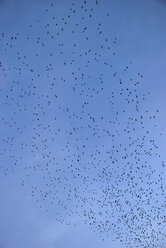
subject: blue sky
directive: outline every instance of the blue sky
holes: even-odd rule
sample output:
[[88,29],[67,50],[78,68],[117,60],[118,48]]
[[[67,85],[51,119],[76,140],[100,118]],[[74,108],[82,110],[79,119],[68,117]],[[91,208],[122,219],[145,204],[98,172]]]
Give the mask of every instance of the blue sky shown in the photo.
[[[119,0],[115,1],[101,0],[96,6],[95,1],[76,1],[58,0],[53,2],[41,0],[36,1],[6,0],[0,1],[0,31],[5,34],[0,43],[2,67],[0,69],[0,94],[1,146],[0,153],[1,159],[0,202],[0,248],[78,248],[92,248],[165,247],[165,210],[164,206],[165,180],[165,168],[162,161],[165,161],[165,118],[166,36],[165,30],[166,16],[166,2],[155,0]],[[129,219],[130,227],[122,218],[126,214]],[[137,121],[143,115],[143,127]],[[96,223],[90,225],[95,218]],[[130,205],[124,203],[128,200]],[[139,103],[135,104],[138,97]]]

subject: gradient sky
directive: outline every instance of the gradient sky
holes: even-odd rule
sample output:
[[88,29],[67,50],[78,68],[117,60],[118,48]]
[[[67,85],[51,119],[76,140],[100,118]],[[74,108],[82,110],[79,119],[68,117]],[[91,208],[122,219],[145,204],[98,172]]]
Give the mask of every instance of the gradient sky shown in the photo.
[[[78,13],[70,22],[69,29],[62,34],[61,38],[54,39],[54,43],[45,36],[44,24],[50,23],[50,30],[55,29],[50,16],[55,15],[58,21],[67,15],[73,1],[67,0],[59,0],[53,1],[55,7],[46,14],[45,9],[49,8],[51,2],[44,0],[29,1],[21,0],[1,0],[0,5],[0,33],[5,33],[4,38],[0,43],[1,54],[0,59],[6,71],[0,70],[0,106],[1,112],[0,116],[1,124],[0,132],[1,138],[1,153],[5,147],[8,151],[10,147],[3,139],[14,137],[14,146],[12,151],[16,158],[23,156],[22,165],[20,161],[13,169],[11,165],[13,159],[8,157],[8,153],[1,157],[0,194],[0,248],[112,248],[128,248],[128,246],[115,239],[115,235],[110,233],[103,241],[84,221],[79,215],[75,214],[69,217],[61,206],[57,204],[50,205],[51,199],[43,204],[39,195],[31,197],[31,185],[44,189],[42,172],[34,173],[30,170],[25,173],[23,167],[39,163],[43,165],[42,155],[43,151],[42,145],[38,144],[39,149],[34,156],[28,151],[22,151],[18,144],[28,142],[33,134],[30,117],[34,106],[38,103],[37,99],[27,98],[21,100],[20,108],[24,108],[25,104],[28,108],[26,116],[23,111],[14,117],[23,134],[22,135],[16,130],[5,125],[2,120],[3,116],[10,124],[12,114],[17,108],[16,102],[19,101],[19,87],[27,90],[32,76],[30,71],[20,64],[17,52],[20,52],[21,56],[27,55],[27,62],[40,76],[37,92],[41,94],[49,94],[48,87],[49,80],[43,68],[51,62],[56,71],[50,72],[51,77],[55,76],[61,82],[61,77],[68,81],[72,81],[71,70],[76,70],[79,66],[84,68],[86,80],[91,74],[91,87],[97,88],[97,74],[103,73],[103,79],[111,83],[112,78],[104,65],[96,65],[92,63],[87,70],[84,64],[86,60],[80,58],[78,54],[86,50],[89,46],[103,56],[103,61],[108,61],[114,66],[114,70],[127,80],[132,77],[136,79],[139,71],[143,76],[140,94],[151,91],[141,108],[143,114],[147,109],[152,113],[159,109],[156,120],[157,128],[152,127],[148,120],[144,122],[150,130],[152,136],[159,147],[160,161],[166,161],[165,146],[166,134],[165,129],[166,117],[165,112],[166,100],[165,96],[166,88],[165,82],[166,74],[166,34],[165,30],[166,18],[166,0],[98,0],[99,4],[95,6],[95,0],[87,0],[88,7],[93,7],[95,11],[93,22],[85,21],[90,39],[87,46],[82,36],[77,34],[71,35],[74,23],[81,23],[81,17]],[[81,110],[80,96],[73,97],[67,82],[64,86],[57,85],[58,105],[65,109],[69,106],[77,116]],[[116,36],[117,42],[112,47],[117,56],[109,57],[107,52],[103,52],[99,47],[100,42],[93,33],[100,21],[102,25],[102,29],[112,42]],[[111,90],[116,90],[116,86],[106,85],[106,92],[101,97],[99,102],[93,102],[87,110],[97,116],[103,115],[108,120],[110,111],[105,104],[105,99]],[[62,132],[56,139],[54,146],[49,143],[49,151],[53,153],[56,151],[57,160],[65,170],[64,157],[68,156],[67,152],[62,152],[61,148],[66,144],[66,134]],[[11,80],[21,81],[21,86],[16,86],[15,101],[11,106],[4,106],[5,98],[9,91]],[[60,128],[70,130],[70,125],[66,120],[66,116],[57,110],[56,114],[58,118],[56,128]],[[85,127],[85,132],[79,132],[79,138],[83,142],[85,135],[89,136],[88,148],[89,152],[97,141],[90,136],[89,131]],[[72,46],[75,42],[78,48],[73,65],[64,69],[63,62],[71,59]],[[44,125],[50,123],[54,125],[52,114],[56,105],[50,108],[46,107],[46,119],[41,119]],[[153,156],[149,162],[158,173],[162,172],[162,166],[158,159]],[[19,39],[13,42],[13,49],[8,48],[6,43],[19,32]],[[40,42],[45,43],[45,48],[37,48],[36,41],[38,36],[42,37]],[[57,212],[61,215],[66,223],[72,221],[72,225],[67,225],[58,221]],[[129,73],[125,76],[122,69],[132,61]],[[49,131],[43,134],[43,138],[51,139],[53,133]],[[57,49],[60,43],[65,43],[64,54],[60,57],[61,46]],[[160,240],[149,247],[164,247]],[[59,185],[60,198],[65,201],[64,193]],[[101,140],[109,148],[108,140],[104,135]],[[119,100],[116,107],[119,112],[123,103]],[[71,137],[71,150],[75,152],[74,141]],[[71,175],[67,176],[74,186],[78,186],[79,182],[72,182]],[[77,0],[74,5],[79,8],[83,1]],[[96,172],[90,169],[89,175],[95,178]],[[73,210],[75,206],[74,199],[68,207]],[[21,76],[16,68],[22,66]],[[166,235],[166,227],[163,222],[162,227]],[[40,105],[45,106],[45,100],[41,100]],[[39,54],[39,58],[35,58],[35,50]],[[88,121],[87,116],[83,122],[85,126]],[[88,156],[84,158],[84,163],[88,163]],[[142,135],[138,130],[135,137]],[[133,109],[128,108],[128,113],[132,113]],[[46,54],[53,53],[51,59]],[[159,227],[154,221],[154,229]],[[147,247],[142,239],[142,247]],[[24,187],[21,186],[23,179],[25,183]],[[97,183],[94,188],[98,189],[99,185]],[[123,122],[124,115],[119,118]],[[70,120],[76,123],[74,117]],[[131,234],[123,227],[127,234]],[[4,170],[8,169],[6,176]],[[87,204],[84,209],[89,209]],[[30,43],[26,38],[30,37]],[[49,98],[53,101],[53,95]],[[32,23],[32,28],[28,27]],[[99,123],[100,128],[103,125]]]

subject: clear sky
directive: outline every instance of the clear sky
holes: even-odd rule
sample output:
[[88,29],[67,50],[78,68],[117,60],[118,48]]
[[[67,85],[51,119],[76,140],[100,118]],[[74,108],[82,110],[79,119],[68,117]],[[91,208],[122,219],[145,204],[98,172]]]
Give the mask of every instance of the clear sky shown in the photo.
[[0,200],[0,248],[130,248],[138,247],[150,248],[155,247],[166,248],[166,193],[165,146],[166,134],[165,129],[166,117],[165,112],[166,100],[165,96],[166,60],[166,0],[90,0],[84,1],[56,0],[52,1],[42,0],[0,0],[0,7]]

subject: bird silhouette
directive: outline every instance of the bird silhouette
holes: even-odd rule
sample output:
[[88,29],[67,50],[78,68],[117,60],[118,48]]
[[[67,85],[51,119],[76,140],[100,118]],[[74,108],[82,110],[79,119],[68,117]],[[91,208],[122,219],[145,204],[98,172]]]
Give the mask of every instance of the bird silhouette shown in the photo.
[[[20,186],[35,199],[39,206],[48,212],[54,208],[56,220],[66,225],[71,225],[73,221],[66,221],[66,216],[71,217],[77,214],[103,241],[109,237],[114,237],[128,247],[164,247],[166,238],[164,227],[165,219],[165,193],[164,179],[165,163],[161,157],[159,148],[154,136],[154,131],[157,127],[157,117],[159,110],[152,111],[147,108],[150,91],[146,92],[144,85],[142,73],[135,71],[132,61],[121,62],[121,70],[116,61],[116,56],[120,42],[119,38],[109,34],[108,19],[111,20],[111,15],[100,7],[100,2],[95,0],[93,4],[86,1],[73,3],[69,1],[64,10],[56,15],[56,3],[49,4],[42,14],[44,18],[37,17],[37,21],[28,23],[24,32],[15,34],[2,33],[1,40],[4,44],[4,55],[9,58],[9,62],[1,59],[0,70],[6,83],[0,90],[1,118],[1,172],[6,176],[20,174]],[[102,14],[102,18],[98,18],[98,9]],[[159,135],[163,134],[159,130]]]

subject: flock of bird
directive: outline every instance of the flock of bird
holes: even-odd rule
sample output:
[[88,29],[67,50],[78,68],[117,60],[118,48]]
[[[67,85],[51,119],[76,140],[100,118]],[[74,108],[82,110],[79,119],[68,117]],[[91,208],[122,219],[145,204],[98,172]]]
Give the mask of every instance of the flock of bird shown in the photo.
[[144,92],[143,76],[140,72],[134,73],[134,66],[131,60],[125,65],[117,59],[118,47],[120,43],[116,35],[111,33],[111,13],[105,13],[99,1],[78,1],[74,3],[67,1],[61,9],[56,1],[49,4],[47,8],[41,13],[41,17],[24,26],[22,31],[2,33],[0,42],[3,47],[3,57],[0,63],[0,70],[2,77],[0,88],[0,99],[1,111],[0,116],[1,126],[0,171],[5,175],[13,174],[19,177],[21,186],[30,193],[39,206],[49,212],[50,208],[54,209],[55,219],[67,225],[72,224],[72,217],[77,216],[90,226],[95,233],[104,240],[108,237],[118,240],[127,247],[142,247],[146,248],[157,247],[164,248],[166,243],[166,233],[164,227],[166,220],[165,210],[166,206],[166,197],[164,175],[165,165],[160,155],[160,150],[154,137],[154,132],[158,133],[156,121],[159,109],[152,113],[147,107],[150,92]]

